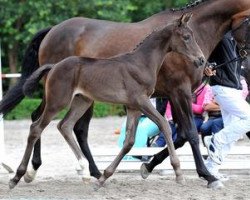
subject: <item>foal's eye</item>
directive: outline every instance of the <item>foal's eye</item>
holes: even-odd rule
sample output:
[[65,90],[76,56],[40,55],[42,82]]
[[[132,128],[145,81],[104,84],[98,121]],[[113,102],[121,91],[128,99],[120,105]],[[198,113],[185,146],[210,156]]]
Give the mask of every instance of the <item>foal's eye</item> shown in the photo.
[[190,35],[183,35],[183,39],[186,41],[189,41],[191,37]]

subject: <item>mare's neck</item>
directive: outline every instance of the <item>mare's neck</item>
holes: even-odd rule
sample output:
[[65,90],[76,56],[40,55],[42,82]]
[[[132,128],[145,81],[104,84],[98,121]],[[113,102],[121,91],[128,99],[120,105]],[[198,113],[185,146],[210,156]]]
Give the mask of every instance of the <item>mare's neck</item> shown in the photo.
[[194,15],[191,23],[190,24],[191,28],[193,28],[197,42],[201,48],[206,58],[208,58],[211,53],[222,38],[231,28],[234,16],[239,13],[243,12],[246,10],[250,9],[250,0],[220,0],[214,1],[210,0],[210,1],[205,2],[199,6],[193,8]]
[[191,21],[189,25],[194,31],[195,37],[199,46],[200,46],[206,58],[208,58],[211,53],[227,31],[231,29],[231,27],[233,20],[236,15],[245,11],[244,15],[250,15],[250,0],[207,0],[192,6],[187,7],[176,11],[168,10],[163,11],[156,14],[140,22],[139,23],[151,28],[160,27],[168,21],[170,22],[180,17],[183,13],[190,12],[194,14]]
[[172,33],[172,26],[169,26],[164,28],[159,31],[155,31],[145,38],[143,42],[140,44],[138,46],[134,51],[134,56],[143,62],[143,66],[144,66],[157,74],[159,74],[158,73],[163,62],[166,54],[170,49],[170,41]]

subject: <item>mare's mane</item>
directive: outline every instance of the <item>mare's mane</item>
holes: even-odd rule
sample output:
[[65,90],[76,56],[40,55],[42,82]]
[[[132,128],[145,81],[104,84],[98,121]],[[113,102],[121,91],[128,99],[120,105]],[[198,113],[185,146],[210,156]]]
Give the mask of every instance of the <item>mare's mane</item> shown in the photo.
[[196,6],[208,1],[211,1],[209,0],[198,0],[191,2],[187,4],[183,7],[179,8],[171,8],[170,10],[174,12],[177,11],[182,11]]

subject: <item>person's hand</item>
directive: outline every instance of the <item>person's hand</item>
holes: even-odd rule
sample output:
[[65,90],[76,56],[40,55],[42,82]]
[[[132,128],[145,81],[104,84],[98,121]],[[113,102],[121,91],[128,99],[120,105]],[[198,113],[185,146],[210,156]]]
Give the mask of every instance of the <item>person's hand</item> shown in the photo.
[[212,66],[206,66],[204,70],[204,73],[205,75],[210,77],[211,76],[215,76],[216,74],[216,70],[213,70]]

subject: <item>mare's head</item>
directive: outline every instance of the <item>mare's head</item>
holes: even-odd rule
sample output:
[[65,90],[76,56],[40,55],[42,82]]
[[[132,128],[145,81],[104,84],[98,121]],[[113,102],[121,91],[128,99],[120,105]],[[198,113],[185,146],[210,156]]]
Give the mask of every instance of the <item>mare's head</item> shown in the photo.
[[248,17],[235,28],[233,28],[232,33],[233,36],[237,43],[238,49],[239,49],[239,53],[241,57],[246,57],[242,64],[244,67],[244,77],[245,77],[248,84],[249,86],[250,84],[250,17]]
[[188,24],[192,16],[192,14],[191,13],[187,13],[182,15],[179,19],[174,22],[173,26],[174,26],[170,45],[171,51],[176,52],[183,55],[188,58],[191,62],[193,62],[196,67],[203,67],[205,64],[205,58],[201,50],[194,37],[193,31],[192,30],[189,26]]
[[238,47],[240,51],[241,56],[244,56],[244,54],[248,53],[246,52],[250,53],[250,17],[248,18],[247,18],[237,27],[232,30],[232,34],[237,43]]

